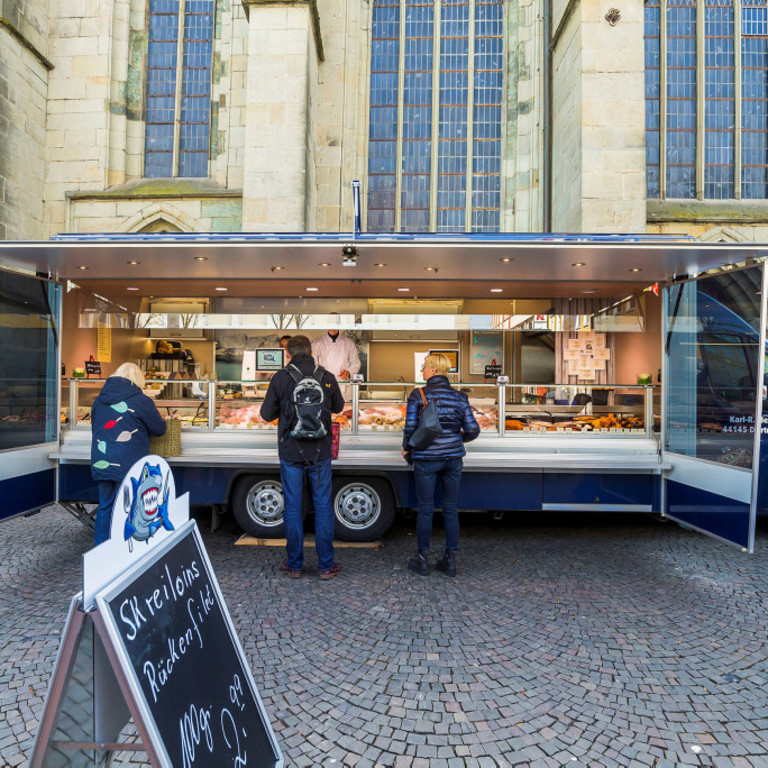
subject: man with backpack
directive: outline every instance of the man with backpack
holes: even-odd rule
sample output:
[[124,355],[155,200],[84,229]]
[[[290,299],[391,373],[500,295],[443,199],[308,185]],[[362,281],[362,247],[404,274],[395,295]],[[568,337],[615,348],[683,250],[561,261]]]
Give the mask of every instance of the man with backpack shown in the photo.
[[315,514],[315,543],[321,580],[331,579],[343,569],[335,562],[333,543],[334,521],[331,498],[331,414],[343,411],[344,403],[336,378],[321,366],[316,365],[311,353],[311,345],[307,336],[297,335],[288,339],[286,351],[290,360],[271,380],[261,410],[261,417],[267,421],[278,419],[278,450],[284,501],[284,522],[287,556],[280,569],[292,578],[301,578],[303,566],[303,539],[302,498],[305,473],[309,481]]

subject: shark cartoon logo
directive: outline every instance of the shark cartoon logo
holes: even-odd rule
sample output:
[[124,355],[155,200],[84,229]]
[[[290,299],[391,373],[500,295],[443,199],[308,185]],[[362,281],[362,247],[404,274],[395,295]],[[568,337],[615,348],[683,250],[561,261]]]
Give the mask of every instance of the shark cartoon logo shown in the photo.
[[123,534],[131,551],[133,547],[133,540],[148,541],[161,526],[170,531],[175,530],[168,517],[168,474],[163,484],[163,476],[159,466],[153,466],[146,462],[143,467],[138,478],[130,477],[133,497],[131,501],[126,487],[123,501],[127,517]]

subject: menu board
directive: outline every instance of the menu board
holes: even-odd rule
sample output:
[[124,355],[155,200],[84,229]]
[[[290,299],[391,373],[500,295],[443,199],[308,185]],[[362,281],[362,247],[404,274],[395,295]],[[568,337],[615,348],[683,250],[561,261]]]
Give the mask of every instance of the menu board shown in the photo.
[[194,522],[148,556],[134,569],[95,598],[128,680],[143,713],[143,718],[164,766],[219,768],[226,765],[252,768],[272,768],[282,760],[233,625]]

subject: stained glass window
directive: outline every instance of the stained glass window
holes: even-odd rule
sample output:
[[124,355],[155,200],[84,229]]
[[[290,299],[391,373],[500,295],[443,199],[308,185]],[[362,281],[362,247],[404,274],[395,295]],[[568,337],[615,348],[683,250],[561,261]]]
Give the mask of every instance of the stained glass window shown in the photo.
[[[150,0],[145,120],[145,177],[207,177],[210,145],[210,108],[214,21],[214,0]],[[179,42],[180,28],[183,28],[183,40]]]
[[[719,199],[768,198],[768,0],[646,0],[645,11],[646,137],[647,193],[649,198]],[[703,90],[703,99],[699,98],[700,86]]]
[[500,229],[503,69],[503,6],[500,0],[373,0],[367,210],[369,231],[495,232]]

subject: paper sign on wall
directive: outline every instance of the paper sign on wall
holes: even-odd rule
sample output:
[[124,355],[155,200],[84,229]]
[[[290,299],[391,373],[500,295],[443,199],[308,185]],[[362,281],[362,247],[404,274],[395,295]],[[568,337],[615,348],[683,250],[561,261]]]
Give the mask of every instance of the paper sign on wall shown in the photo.
[[102,322],[99,322],[97,328],[97,359],[101,362],[111,363],[111,353],[112,345],[111,328]]

